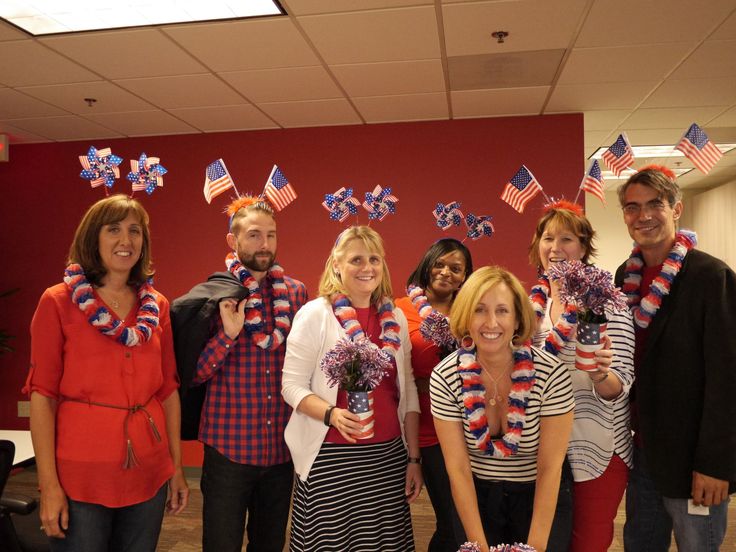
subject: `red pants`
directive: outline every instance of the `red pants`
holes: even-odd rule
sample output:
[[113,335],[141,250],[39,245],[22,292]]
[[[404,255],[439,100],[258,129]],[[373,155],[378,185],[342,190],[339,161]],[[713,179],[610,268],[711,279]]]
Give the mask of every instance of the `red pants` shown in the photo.
[[619,456],[613,455],[608,466],[602,475],[596,479],[578,483],[574,483],[573,504],[573,531],[570,552],[606,552],[613,541],[613,523],[620,503],[627,484],[629,469]]

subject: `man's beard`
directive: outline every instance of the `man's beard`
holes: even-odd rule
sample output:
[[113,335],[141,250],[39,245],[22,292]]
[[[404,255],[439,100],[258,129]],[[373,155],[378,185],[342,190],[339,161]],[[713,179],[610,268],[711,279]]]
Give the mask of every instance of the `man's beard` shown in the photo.
[[250,255],[238,252],[238,257],[242,264],[249,270],[257,272],[264,272],[271,268],[275,262],[275,254],[268,252],[262,252]]

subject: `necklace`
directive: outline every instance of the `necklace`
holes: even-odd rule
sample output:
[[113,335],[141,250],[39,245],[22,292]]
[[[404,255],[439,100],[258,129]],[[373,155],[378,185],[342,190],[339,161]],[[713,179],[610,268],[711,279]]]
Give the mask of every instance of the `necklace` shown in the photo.
[[460,348],[458,352],[459,364],[457,370],[462,382],[461,397],[468,422],[468,429],[475,439],[477,448],[487,455],[499,458],[516,454],[524,426],[529,398],[535,381],[535,372],[531,354],[531,343],[527,341],[513,352],[514,364],[511,374],[511,386],[508,398],[507,424],[508,429],[501,439],[491,439],[485,408],[485,390],[480,377],[482,368],[476,357],[475,349]]
[[[573,305],[566,305],[564,310],[560,315],[557,321],[545,339],[544,349],[557,357],[560,351],[564,348],[567,343],[571,341],[577,320],[577,308]],[[550,291],[550,283],[547,275],[542,273],[536,285],[531,289],[530,298],[538,321],[542,319],[546,314],[547,304]]]
[[[399,335],[399,325],[396,321],[393,311],[393,304],[389,298],[384,298],[378,310],[379,321],[381,328],[381,349],[393,358],[401,343]],[[336,294],[331,301],[334,314],[353,343],[366,335],[357,319],[357,313],[350,303],[350,299],[345,294]]]
[[663,300],[670,292],[672,283],[682,267],[683,261],[688,252],[697,244],[697,236],[693,231],[681,230],[677,232],[675,242],[663,263],[660,273],[651,283],[648,294],[643,299],[640,295],[640,289],[644,263],[643,255],[639,246],[635,247],[625,265],[625,275],[622,288],[627,297],[627,301],[633,313],[634,321],[639,328],[647,328],[659,309]]
[[246,313],[244,325],[250,334],[252,341],[259,347],[265,350],[274,351],[284,342],[291,324],[289,316],[289,299],[288,290],[284,281],[284,271],[280,265],[274,264],[269,268],[268,273],[272,280],[272,302],[274,322],[274,329],[271,334],[267,334],[263,331],[265,314],[259,284],[246,268],[233,253],[229,253],[226,258],[227,269],[240,280],[241,284],[249,290],[249,295],[246,300],[245,309]]
[[488,370],[481,364],[481,367],[486,374],[488,375],[492,382],[494,387],[494,391],[489,400],[489,404],[494,407],[497,403],[496,399],[498,398],[500,401],[501,397],[498,391],[498,383],[508,372],[510,367],[507,367],[501,374],[498,378],[494,378],[490,371]]
[[[135,326],[126,326],[115,314],[110,312],[97,298],[91,285],[87,279],[84,271],[79,264],[73,263],[68,266],[65,271],[64,281],[71,294],[71,299],[87,317],[88,322],[103,334],[126,346],[131,347],[145,343],[149,340],[159,323],[159,309],[157,303],[157,294],[153,287],[150,279],[138,288],[138,296],[140,303]],[[113,301],[112,308],[117,308]]]

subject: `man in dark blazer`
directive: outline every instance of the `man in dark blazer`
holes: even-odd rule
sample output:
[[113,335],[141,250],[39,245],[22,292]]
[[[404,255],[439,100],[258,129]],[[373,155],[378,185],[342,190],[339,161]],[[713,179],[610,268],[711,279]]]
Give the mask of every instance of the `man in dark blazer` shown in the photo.
[[671,170],[653,165],[634,174],[618,191],[625,222],[636,246],[631,256],[617,271],[616,283],[623,286],[634,314],[636,334],[635,366],[636,380],[631,395],[633,428],[635,432],[634,465],[627,488],[624,540],[626,552],[668,551],[673,528],[679,552],[718,552],[726,531],[729,495],[736,486],[736,274],[722,261],[693,248],[696,242],[695,233],[676,230],[683,208],[680,189]]

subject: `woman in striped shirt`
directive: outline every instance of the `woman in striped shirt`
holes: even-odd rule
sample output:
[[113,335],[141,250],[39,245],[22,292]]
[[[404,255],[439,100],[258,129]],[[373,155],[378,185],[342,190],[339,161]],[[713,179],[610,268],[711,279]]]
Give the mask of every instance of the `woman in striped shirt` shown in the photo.
[[587,263],[595,253],[593,228],[580,206],[562,201],[551,205],[539,221],[530,248],[530,262],[540,269],[540,280],[532,290],[531,297],[539,322],[533,342],[564,362],[572,378],[576,406],[572,434],[567,454],[574,480],[573,526],[571,552],[605,552],[613,540],[613,522],[628,479],[628,472],[632,465],[632,442],[629,420],[629,391],[634,379],[633,360],[634,334],[631,316],[628,311],[617,313],[607,310],[607,350],[597,352],[598,371],[584,371],[575,369],[575,311],[560,300],[558,282],[547,278],[546,271],[552,263],[577,260]]
[[548,353],[532,348],[530,343],[535,324],[534,313],[518,278],[498,267],[485,267],[475,271],[460,289],[450,312],[451,330],[461,342],[461,348],[436,366],[431,376],[430,393],[435,426],[445,460],[456,507],[468,539],[479,542],[482,552],[488,552],[490,545],[517,541],[526,542],[540,551],[555,549],[548,542],[554,519],[563,461],[572,424],[574,404],[570,376],[562,363]]

